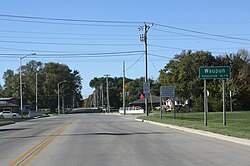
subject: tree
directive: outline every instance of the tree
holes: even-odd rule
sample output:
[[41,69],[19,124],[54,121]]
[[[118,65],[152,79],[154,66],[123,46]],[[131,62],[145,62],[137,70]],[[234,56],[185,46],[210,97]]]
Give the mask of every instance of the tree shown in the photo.
[[[250,66],[249,55],[248,51],[244,49],[240,49],[236,54],[228,54],[216,57],[216,63],[219,65],[230,66],[231,68],[231,76],[232,78],[227,81],[227,92],[231,91],[233,96],[232,97],[234,102],[233,103],[234,110],[249,110],[250,106]],[[229,103],[227,103],[227,108],[229,108]],[[226,95],[229,96],[229,94]]]
[[[200,51],[194,52],[188,51],[184,51],[180,54],[175,56],[174,60],[170,61],[160,72],[160,75],[158,79],[161,85],[171,85],[176,86],[177,95],[181,101],[185,100],[189,100],[193,106],[193,110],[196,111],[202,110],[203,104],[203,98],[202,100],[203,92],[203,81],[200,80],[198,76],[199,68],[201,66],[231,66],[232,79],[228,79],[226,82],[227,85],[226,92],[227,101],[229,101],[229,90],[233,91],[234,108],[238,110],[244,110],[250,107],[250,79],[249,55],[246,50],[242,49],[236,54],[223,55],[215,57],[209,52]],[[207,80],[207,89],[210,93],[209,98],[209,111],[218,111],[222,109],[222,93],[221,80]],[[227,108],[229,108],[229,102],[226,103],[228,104]]]
[[3,97],[3,88],[0,83],[0,97]]
[[199,67],[202,66],[212,66],[215,59],[210,52],[200,51],[195,52],[189,51],[184,51],[180,54],[175,55],[174,59],[169,62],[160,72],[160,75],[158,79],[160,84],[166,86],[176,86],[176,93],[179,99],[180,100],[184,102],[187,99],[193,104],[196,111],[200,110],[200,104],[202,101],[201,97],[200,97],[203,91],[203,85],[202,81],[198,78],[199,72]]
[[43,108],[44,107],[49,106],[50,109],[55,110],[56,107],[57,109],[57,94],[58,94],[57,90],[57,86],[59,82],[66,80],[66,82],[62,84],[60,84],[60,93],[63,100],[64,97],[65,102],[65,106],[72,107],[72,100],[76,98],[77,103],[81,103],[80,99],[82,98],[81,93],[81,87],[82,89],[81,80],[82,80],[77,70],[71,71],[68,66],[62,64],[50,62],[45,64],[44,68],[42,68],[40,72],[39,70],[40,75],[40,79],[42,83],[41,96],[43,102],[41,103]]
[[[63,64],[55,63],[52,62],[44,64],[40,62],[30,61],[30,62],[22,66],[23,92],[24,103],[35,107],[36,77],[36,73],[38,73],[38,100],[39,108],[50,108],[53,112],[57,106],[57,84],[63,80],[67,80],[67,82],[60,85],[60,91],[61,97],[65,99],[65,106],[72,107],[72,101],[74,97],[77,106],[81,101],[81,87],[82,89],[81,81],[81,77],[78,71],[76,70],[73,71],[69,69],[69,67]],[[15,74],[13,70],[8,70],[4,73],[3,77],[5,81],[4,88],[4,92],[3,93],[5,97],[9,97],[15,95],[20,96],[19,89],[20,89],[19,80],[19,73]]]
[[[110,77],[108,78],[109,92],[110,106],[116,108],[120,108],[118,107],[122,106],[122,102],[123,84],[123,78],[121,77],[113,77],[115,78]],[[102,92],[99,90],[102,84],[103,88],[104,98],[104,103],[106,103],[108,101],[106,100],[107,96],[106,91],[107,91],[106,87],[107,87],[106,81],[106,77],[101,77],[99,78],[95,77],[89,82],[90,87],[97,89],[97,91]],[[125,78],[125,81],[126,83],[131,81],[133,79]],[[89,96],[89,101],[92,99],[93,102],[93,95],[91,95]],[[99,97],[97,102],[100,103],[101,103],[101,97]],[[101,93],[99,93],[99,96],[101,96]],[[90,103],[94,103],[92,102],[88,102]]]
[[[138,78],[129,82],[125,85],[125,91],[129,93],[129,97],[128,95],[126,99],[127,104],[136,100],[139,99],[140,95],[143,94],[143,83],[145,82],[145,78],[143,77],[139,78]],[[154,79],[149,79],[150,87],[150,93],[153,95],[158,95],[159,97],[159,90],[160,84],[156,81],[152,80]]]
[[3,78],[5,83],[4,85],[4,89],[2,93],[4,97],[21,96],[19,95],[20,89],[19,91],[20,87],[19,80],[19,75],[16,74],[15,75],[13,70],[8,69],[5,73],[4,71]]

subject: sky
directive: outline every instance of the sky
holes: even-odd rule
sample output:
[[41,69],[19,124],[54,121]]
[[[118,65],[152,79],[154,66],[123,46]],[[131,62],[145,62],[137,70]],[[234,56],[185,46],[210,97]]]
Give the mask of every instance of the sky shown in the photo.
[[210,51],[215,56],[222,55],[228,53],[236,53],[240,48],[250,49],[250,1],[246,0],[187,0],[128,0],[124,1],[110,0],[21,0],[0,1],[0,85],[4,86],[3,73],[8,69],[13,69],[17,74],[19,66],[19,58],[35,52],[37,55],[30,55],[23,59],[22,63],[25,64],[32,60],[40,61],[44,63],[55,62],[68,65],[72,70],[77,69],[81,74],[83,87],[82,92],[84,99],[95,90],[89,87],[89,81],[95,77],[102,77],[106,74],[110,74],[111,77],[122,77],[122,62],[125,61],[126,67],[126,76],[133,79],[145,76],[144,65],[144,44],[139,39],[140,34],[144,31],[139,31],[138,27],[142,26],[146,23],[153,23],[148,32],[148,77],[156,80],[159,76],[159,72],[176,54],[180,54],[184,50],[191,50],[195,51],[200,50]]

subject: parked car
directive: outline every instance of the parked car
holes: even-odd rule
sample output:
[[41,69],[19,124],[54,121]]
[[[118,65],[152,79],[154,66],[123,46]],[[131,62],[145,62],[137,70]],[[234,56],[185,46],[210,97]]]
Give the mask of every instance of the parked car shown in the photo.
[[17,113],[13,113],[10,111],[2,111],[0,114],[0,116],[3,116],[5,118],[10,118],[19,117],[19,114]]

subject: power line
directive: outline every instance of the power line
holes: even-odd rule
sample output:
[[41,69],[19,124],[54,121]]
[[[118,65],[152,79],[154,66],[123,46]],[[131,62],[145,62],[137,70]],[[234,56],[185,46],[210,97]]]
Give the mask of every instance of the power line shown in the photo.
[[[127,52],[112,52],[94,53],[81,53],[63,54],[37,54],[34,56],[30,56],[26,58],[99,58],[116,57],[122,57],[138,55],[138,53],[142,53],[144,51],[129,51]],[[23,55],[24,54],[16,53],[7,53],[3,54],[0,54],[0,57],[3,58],[17,58]]]
[[[138,24],[147,23],[149,22],[135,21],[123,21],[105,20],[90,20],[78,19],[60,18],[42,17],[29,16],[17,15],[4,14],[0,14],[0,17],[15,18],[22,19],[41,20],[59,21],[74,22],[100,23],[119,24]],[[230,39],[237,40],[246,41],[250,41],[250,39],[246,39],[242,38],[229,36],[217,34],[210,33],[193,30],[176,27],[167,25],[161,24],[156,23],[155,25],[162,27],[183,31],[184,31],[192,33],[207,35],[217,37]],[[107,25],[100,25],[88,24],[84,24],[82,25],[99,26],[105,26]],[[41,23],[55,23],[53,22],[38,22]],[[26,20],[14,20],[17,21],[28,21]],[[64,23],[56,23],[59,24],[66,24]],[[35,21],[31,21],[29,22],[33,22]],[[9,20],[7,19],[6,19],[4,20]],[[69,25],[74,25],[72,24],[71,24]],[[110,26],[111,25],[109,25],[106,26]],[[123,25],[122,25],[120,26],[125,26]]]
[[[0,47],[0,49],[7,50],[22,51],[29,52],[33,52],[40,53],[38,52],[45,53],[50,53],[61,54],[59,55],[64,54],[70,54],[70,55],[74,54],[81,54],[79,55],[86,54],[93,54],[91,53],[84,53],[80,52],[80,53],[79,52],[65,51],[59,51],[45,50],[29,49],[11,48],[13,47]],[[97,53],[102,53],[105,51],[101,52],[101,51]],[[124,51],[127,52],[132,52],[130,51]],[[132,53],[134,51],[133,49]],[[139,50],[138,52],[140,52]],[[112,51],[111,53],[113,53]],[[95,52],[94,54],[96,54]]]
[[[150,44],[149,46],[163,48],[169,48],[167,49],[171,48],[169,49],[180,50],[187,50],[196,51],[200,51],[196,49],[181,48],[175,47],[171,47],[159,45],[154,45]],[[220,54],[225,54],[223,52],[209,51],[210,52]]]
[[155,57],[158,57],[168,59],[174,59],[172,57],[162,56],[163,55],[151,54],[152,53],[148,54]]
[[31,36],[20,36],[22,37],[18,36],[0,36],[0,38],[4,38],[17,39],[61,39],[59,40],[63,39],[66,40],[64,39],[69,40],[116,40],[127,41],[131,41],[133,40],[134,42],[134,39],[118,38],[78,38],[74,37],[76,38],[70,37],[72,38],[68,37],[47,37],[33,36],[29,37]]
[[148,46],[154,47],[165,48],[177,50],[187,50],[189,49],[179,48],[181,47],[176,47],[164,46],[160,45],[148,44]]
[[9,50],[21,51],[30,52],[38,52],[53,53],[66,53],[64,52],[52,51],[46,50],[48,51],[44,50],[40,50],[26,49],[15,48],[7,47],[0,47],[0,49]]
[[145,54],[142,54],[132,65],[128,67],[125,71],[127,71],[137,64],[143,56]]
[[27,44],[34,44],[49,45],[72,45],[87,46],[137,46],[141,44],[136,44],[120,43],[109,43],[111,44],[105,43],[95,43],[97,44],[91,43],[65,43],[49,42],[33,42],[17,41],[1,40],[0,42],[3,43],[12,43]]
[[27,16],[19,15],[2,14],[0,14],[0,17],[16,18],[23,19],[28,19],[43,20],[58,21],[75,22],[80,22],[97,23],[102,23],[119,24],[141,24],[145,22],[137,21],[122,21],[106,20],[94,20],[78,19],[61,18],[44,17]]
[[207,37],[194,35],[186,34],[175,32],[168,31],[162,30],[155,28],[151,29],[153,30],[163,32],[175,34],[186,36],[190,37],[194,37],[202,39],[212,40],[215,41],[219,41],[231,43],[243,44],[250,45],[250,43],[246,43],[234,41],[229,40],[231,41],[227,40],[219,39],[216,39]]
[[111,34],[95,33],[96,34],[90,33],[69,33],[53,32],[49,32],[33,31],[25,31],[9,30],[0,30],[0,32],[15,33],[31,34],[38,34],[45,35],[43,34],[58,35],[69,35],[84,36],[110,36],[108,37],[113,36],[121,36],[119,37],[128,36],[133,36],[133,37],[137,35],[138,34],[132,35],[127,35],[117,34],[113,34],[109,33]]
[[[150,59],[150,56],[149,56],[149,59],[153,66],[153,67],[156,73],[158,74],[158,72],[152,60]],[[150,55],[150,54],[149,54]]]
[[246,41],[250,41],[249,39],[240,38],[236,37],[227,36],[223,35],[210,33],[198,31],[186,29],[177,27],[170,26],[161,24],[156,24],[154,25],[158,25],[158,26],[167,28],[172,29],[183,31],[188,32],[199,34],[207,35],[217,37],[236,40]]
[[4,21],[12,21],[19,22],[34,23],[50,24],[61,25],[68,25],[73,26],[71,25],[80,26],[92,26],[101,27],[99,26],[104,27],[136,27],[133,25],[115,25],[99,24],[88,24],[84,23],[86,24],[74,23],[69,23],[55,22],[41,21],[37,21],[23,20],[7,19],[0,19],[1,22],[1,20]]

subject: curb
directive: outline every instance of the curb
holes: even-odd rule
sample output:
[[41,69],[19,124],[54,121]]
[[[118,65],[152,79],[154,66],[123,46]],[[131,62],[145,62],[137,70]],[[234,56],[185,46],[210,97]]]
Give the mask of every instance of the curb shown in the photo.
[[148,123],[160,126],[169,128],[183,131],[191,133],[200,135],[214,138],[222,140],[227,141],[244,145],[250,146],[250,140],[246,139],[233,137],[215,133],[194,129],[183,127],[177,126],[175,125],[165,124],[157,122],[150,121],[141,119],[135,118],[136,121]]

